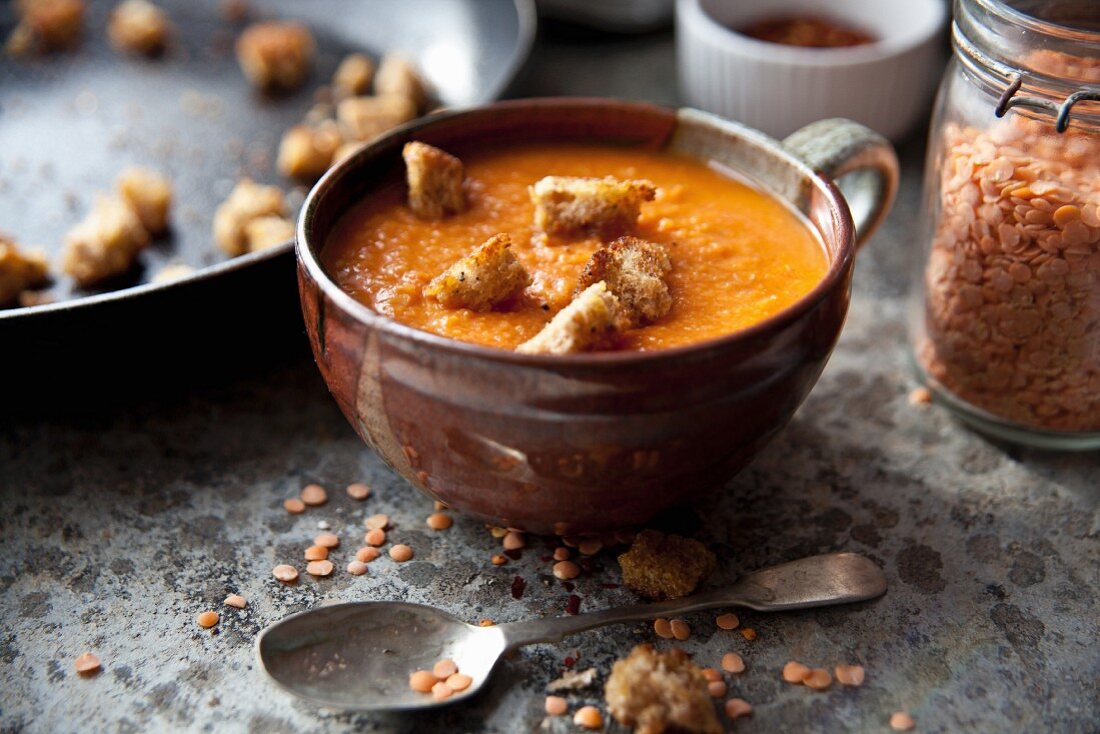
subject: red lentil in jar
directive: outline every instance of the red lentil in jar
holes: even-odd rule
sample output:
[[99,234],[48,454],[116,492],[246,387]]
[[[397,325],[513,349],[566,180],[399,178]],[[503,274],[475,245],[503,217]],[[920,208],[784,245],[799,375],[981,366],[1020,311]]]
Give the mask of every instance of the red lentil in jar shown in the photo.
[[[917,291],[924,294],[914,334],[915,359],[930,384],[961,417],[1002,438],[1055,448],[1100,447],[1100,102],[1065,100],[1077,91],[1100,93],[1100,32],[1066,28],[1033,18],[1029,34],[1019,31],[1020,16],[995,0],[961,0],[955,21],[955,57],[942,86],[933,122],[926,183],[927,247],[922,258]],[[1067,110],[1065,129],[1059,130],[1059,110]]]

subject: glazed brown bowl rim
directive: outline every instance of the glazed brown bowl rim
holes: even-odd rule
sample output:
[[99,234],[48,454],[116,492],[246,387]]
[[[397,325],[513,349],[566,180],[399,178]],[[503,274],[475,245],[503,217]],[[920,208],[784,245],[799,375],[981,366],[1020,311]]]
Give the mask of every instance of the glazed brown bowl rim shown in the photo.
[[[673,108],[653,103],[595,97],[550,97],[517,99],[434,112],[380,136],[329,169],[307,194],[298,218],[295,235],[295,256],[330,300],[367,327],[429,347],[479,359],[545,368],[566,367],[608,368],[698,355],[742,345],[768,332],[776,332],[810,312],[842,282],[857,249],[855,226],[846,200],[834,182],[783,147],[781,142],[748,126],[688,107]],[[788,307],[753,325],[723,335],[688,344],[652,350],[622,350],[562,355],[527,354],[450,338],[410,326],[379,313],[352,297],[330,277],[318,258],[325,243],[314,243],[310,233],[321,199],[342,182],[348,170],[355,168],[396,137],[408,138],[417,132],[439,123],[486,110],[524,107],[569,109],[609,107],[635,109],[639,112],[671,114],[679,126],[688,117],[742,138],[782,158],[823,194],[837,217],[835,221],[840,238],[834,256],[824,242],[829,263],[827,272],[809,292]],[[765,193],[793,205],[777,192],[765,188]],[[811,223],[821,240],[827,236]],[[754,184],[767,186],[745,174]]]

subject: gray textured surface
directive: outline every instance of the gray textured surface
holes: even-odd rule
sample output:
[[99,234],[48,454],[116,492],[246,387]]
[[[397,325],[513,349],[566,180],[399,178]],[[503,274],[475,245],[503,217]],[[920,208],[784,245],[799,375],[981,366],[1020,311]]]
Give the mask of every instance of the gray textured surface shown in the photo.
[[[92,416],[0,421],[0,485],[2,492],[0,579],[0,729],[37,731],[530,731],[540,726],[544,687],[571,654],[606,675],[610,662],[653,634],[644,624],[585,634],[564,645],[532,647],[507,663],[477,703],[425,717],[347,717],[303,708],[265,682],[252,660],[252,639],[262,625],[325,600],[400,598],[436,604],[472,621],[486,616],[501,621],[561,613],[568,593],[549,575],[541,540],[519,560],[497,569],[487,561],[499,546],[478,523],[459,518],[452,530],[434,534],[423,525],[432,503],[395,479],[359,441],[341,418],[307,358],[254,377]],[[790,425],[748,470],[696,508],[705,519],[700,534],[721,556],[715,584],[762,565],[822,551],[845,549],[866,553],[884,565],[891,587],[885,599],[861,607],[776,616],[742,613],[742,621],[760,633],[753,643],[715,628],[709,614],[693,617],[694,636],[682,646],[711,666],[729,649],[742,653],[749,666],[730,689],[756,705],[755,715],[735,728],[746,731],[883,731],[890,711],[908,709],[922,732],[987,731],[1094,732],[1100,718],[1097,596],[1100,592],[1100,463],[1094,455],[1053,455],[1007,450],[966,431],[938,407],[910,408],[904,350],[904,250],[913,247],[921,151],[919,143],[903,148],[906,173],[899,207],[859,260],[852,313],[838,349],[815,391]],[[593,48],[560,39],[538,52],[524,91],[607,93],[672,101],[669,37],[653,36]],[[383,557],[360,579],[338,572],[331,579],[281,586],[269,574],[276,562],[297,561],[323,519],[345,538],[339,568],[358,544],[363,515],[381,511],[394,518],[392,538],[412,544],[418,557],[402,567]],[[779,669],[790,658],[827,667],[856,660],[868,670],[864,687],[817,693],[779,683]],[[584,610],[630,601],[627,591],[600,586],[618,579],[613,557],[605,554],[576,587]],[[330,487],[329,505],[292,518],[280,504],[310,480]],[[84,649],[98,652],[105,668],[90,680],[75,676],[71,661]],[[223,613],[216,635],[196,627],[194,615],[210,607]],[[366,480],[375,492],[365,504],[346,498],[344,484]],[[231,590],[249,598],[243,612],[220,606]],[[523,600],[513,600],[508,590],[516,574],[528,581]],[[597,690],[570,697],[573,707],[598,700]],[[581,79],[595,54],[606,73]],[[561,719],[550,730],[575,730]]]

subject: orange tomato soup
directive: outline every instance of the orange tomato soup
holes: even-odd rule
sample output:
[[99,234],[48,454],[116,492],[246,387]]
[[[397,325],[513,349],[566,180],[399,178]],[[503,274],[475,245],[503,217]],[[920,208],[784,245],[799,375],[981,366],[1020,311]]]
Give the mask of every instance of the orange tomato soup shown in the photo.
[[[666,245],[673,264],[668,282],[673,304],[670,312],[657,322],[626,332],[622,349],[651,350],[693,343],[734,332],[762,321],[802,298],[823,278],[828,266],[826,253],[806,222],[776,199],[692,158],[670,153],[604,146],[545,144],[471,153],[451,150],[463,159],[467,172],[468,210],[440,221],[419,220],[405,205],[406,185],[397,181],[376,191],[342,217],[326,244],[321,257],[330,275],[341,288],[376,311],[411,326],[455,339],[512,350],[535,335],[572,297],[583,268],[601,241],[597,238],[567,240],[544,235],[534,227],[534,208],[526,188],[546,175],[648,179],[660,187],[655,201],[644,204],[634,235]],[[523,295],[503,309],[485,312],[446,308],[421,293],[432,279],[497,232],[511,235],[512,250],[534,278]]]

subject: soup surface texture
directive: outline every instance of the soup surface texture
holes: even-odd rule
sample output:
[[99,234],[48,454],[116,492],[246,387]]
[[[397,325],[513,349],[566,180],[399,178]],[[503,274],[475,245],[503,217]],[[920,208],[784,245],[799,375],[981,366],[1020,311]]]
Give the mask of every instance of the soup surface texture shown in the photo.
[[[406,187],[402,181],[380,188],[350,210],[335,227],[321,255],[325,268],[341,288],[376,311],[408,325],[454,339],[510,349],[535,336],[557,311],[569,304],[585,264],[601,243],[600,238],[566,239],[544,235],[534,226],[534,208],[526,188],[547,175],[649,179],[660,188],[655,200],[645,204],[633,235],[666,245],[673,265],[668,278],[672,310],[659,321],[625,333],[623,349],[651,350],[702,341],[754,325],[799,300],[823,278],[828,266],[824,250],[805,222],[777,200],[691,158],[672,153],[603,146],[550,144],[514,147],[501,151],[450,151],[462,157],[467,172],[468,210],[440,221],[419,220],[405,205]],[[426,285],[450,265],[497,232],[511,235],[512,250],[533,277],[533,283],[506,308],[488,312],[448,309],[421,294]]]

